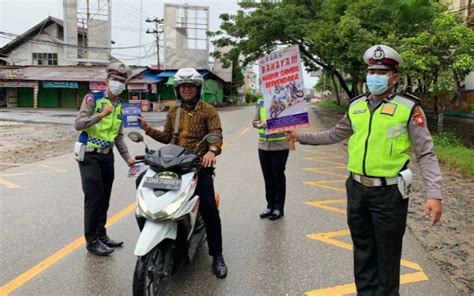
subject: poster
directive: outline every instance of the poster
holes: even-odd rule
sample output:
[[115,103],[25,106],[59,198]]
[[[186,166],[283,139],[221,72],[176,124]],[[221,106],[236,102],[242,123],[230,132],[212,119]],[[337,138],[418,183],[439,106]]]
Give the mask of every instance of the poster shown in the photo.
[[262,89],[267,118],[267,134],[298,128],[308,127],[309,123],[306,103],[304,97],[304,84],[302,66],[299,50],[299,46],[295,45],[274,52],[259,59],[259,69]]
[[131,128],[140,127],[141,123],[140,119],[141,115],[140,103],[125,103],[123,104],[122,105],[122,113],[123,127],[126,128]]

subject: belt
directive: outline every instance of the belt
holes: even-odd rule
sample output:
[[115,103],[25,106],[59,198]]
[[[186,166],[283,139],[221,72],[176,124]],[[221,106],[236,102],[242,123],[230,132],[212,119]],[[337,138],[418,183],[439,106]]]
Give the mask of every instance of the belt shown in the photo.
[[85,146],[85,152],[93,153],[104,154],[104,155],[109,153],[111,151],[111,147],[97,148]]
[[369,177],[352,173],[351,174],[351,178],[357,182],[367,187],[377,187],[393,185],[398,184],[398,177],[392,177],[388,178],[384,177]]

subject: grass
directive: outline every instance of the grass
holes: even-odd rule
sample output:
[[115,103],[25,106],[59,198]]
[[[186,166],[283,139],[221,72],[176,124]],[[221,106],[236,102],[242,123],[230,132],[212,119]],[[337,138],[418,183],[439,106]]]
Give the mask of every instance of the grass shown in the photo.
[[444,163],[451,167],[459,169],[463,174],[467,175],[474,176],[474,149],[470,149],[466,147],[458,141],[452,133],[446,133],[442,135],[433,135],[434,145],[434,149],[440,162]]
[[310,104],[324,109],[331,109],[339,113],[343,113],[347,111],[347,107],[345,106],[343,106],[337,105],[336,101],[335,101],[329,100],[331,101],[326,101]]

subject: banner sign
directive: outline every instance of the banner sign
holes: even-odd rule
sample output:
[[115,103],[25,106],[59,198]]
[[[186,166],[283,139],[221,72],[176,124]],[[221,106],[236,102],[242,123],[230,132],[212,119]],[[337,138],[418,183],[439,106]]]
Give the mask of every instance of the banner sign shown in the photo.
[[45,81],[42,83],[44,88],[66,88],[77,89],[78,87],[78,83],[76,82],[67,82],[49,81]]
[[304,97],[304,84],[302,66],[299,50],[299,46],[295,45],[274,52],[259,59],[259,69],[265,107],[267,116],[266,129],[267,134],[269,134],[297,128],[308,127],[309,122],[306,104]]
[[89,89],[92,90],[106,90],[106,83],[104,82],[89,82]]
[[126,128],[133,128],[140,127],[141,123],[140,119],[141,115],[140,103],[125,103],[123,104],[122,105],[122,113],[123,127]]
[[21,81],[0,81],[0,87],[7,87],[16,88],[21,87],[34,88],[35,86],[35,82]]

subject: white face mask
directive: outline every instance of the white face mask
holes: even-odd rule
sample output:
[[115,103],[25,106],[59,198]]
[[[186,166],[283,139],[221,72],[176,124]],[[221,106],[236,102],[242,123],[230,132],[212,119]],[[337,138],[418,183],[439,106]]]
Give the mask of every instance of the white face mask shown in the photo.
[[125,89],[125,84],[121,82],[114,80],[109,80],[108,87],[111,93],[116,96],[120,95]]

